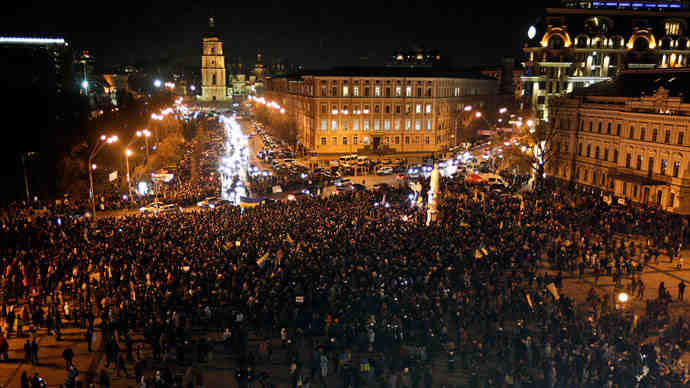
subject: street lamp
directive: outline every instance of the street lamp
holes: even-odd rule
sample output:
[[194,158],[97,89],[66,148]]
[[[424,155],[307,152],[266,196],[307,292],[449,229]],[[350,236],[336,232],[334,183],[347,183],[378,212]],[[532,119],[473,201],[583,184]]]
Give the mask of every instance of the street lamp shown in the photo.
[[129,158],[132,154],[133,152],[129,149],[125,149],[126,163],[127,174],[128,194],[131,199],[132,194],[130,178]]
[[91,206],[93,220],[95,223],[95,199],[93,186],[93,182],[92,171],[96,169],[96,164],[93,163],[93,159],[102,148],[107,144],[111,144],[118,141],[118,136],[114,135],[107,138],[105,134],[100,137],[101,142],[97,143],[96,145],[90,154],[88,159],[88,163],[91,167],[89,170],[90,196]]
[[151,135],[151,132],[147,129],[142,129],[144,130],[137,131],[136,134],[137,137],[141,137],[143,136],[145,140],[146,150],[146,158],[148,161],[149,153],[149,149],[148,140]]
[[153,83],[156,88],[160,88],[162,84],[162,82],[158,79],[154,80],[154,83]]

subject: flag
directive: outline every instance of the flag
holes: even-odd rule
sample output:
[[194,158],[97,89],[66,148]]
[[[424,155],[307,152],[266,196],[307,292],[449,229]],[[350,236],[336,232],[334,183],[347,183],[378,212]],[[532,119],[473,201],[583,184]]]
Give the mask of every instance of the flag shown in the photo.
[[266,198],[255,198],[241,197],[240,200],[240,205],[242,208],[253,207],[257,206],[262,203],[265,199]]
[[555,300],[559,300],[559,296],[558,292],[554,283],[552,282],[553,283],[549,283],[546,288],[551,292],[555,299]]
[[530,294],[526,294],[526,297],[528,304],[532,310],[534,309],[533,302],[532,302]]
[[111,182],[117,179],[118,175],[118,171],[116,170],[109,174],[109,182]]
[[270,254],[270,252],[268,252],[265,254],[256,261],[258,262],[256,262],[259,267],[263,268],[264,265]]

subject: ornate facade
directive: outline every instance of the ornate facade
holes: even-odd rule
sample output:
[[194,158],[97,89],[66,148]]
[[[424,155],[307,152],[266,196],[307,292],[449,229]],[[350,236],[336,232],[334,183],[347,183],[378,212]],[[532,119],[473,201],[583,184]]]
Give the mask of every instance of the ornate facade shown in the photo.
[[202,61],[201,65],[202,87],[202,93],[198,100],[205,101],[226,101],[230,100],[226,83],[226,78],[225,57],[223,53],[223,43],[215,29],[214,18],[209,18],[209,32],[204,35],[202,42]]
[[466,106],[473,105],[476,111],[495,112],[495,99],[498,81],[481,76],[433,71],[428,69],[383,68],[354,68],[308,73],[291,76],[274,77],[265,82],[265,99],[279,104],[294,121],[297,127],[297,140],[303,149],[320,154],[335,154],[379,152],[392,153],[432,153],[442,151],[456,144],[456,135],[467,115]]
[[690,84],[690,70],[670,71],[623,71],[616,82],[607,82],[584,89],[567,97],[553,99],[551,124],[557,129],[553,162],[547,166],[547,173],[559,179],[569,181],[613,196],[615,201],[619,199],[653,205],[669,211],[686,214],[690,212],[690,103],[683,93]]
[[539,119],[549,119],[549,99],[567,94],[578,87],[585,87],[597,82],[613,79],[618,72],[627,69],[643,69],[685,67],[690,53],[690,41],[688,37],[688,20],[690,14],[687,1],[671,1],[619,2],[615,1],[563,0],[561,8],[547,8],[540,22],[530,27],[528,31],[528,39],[523,50],[525,55],[522,97],[524,103],[532,107]]

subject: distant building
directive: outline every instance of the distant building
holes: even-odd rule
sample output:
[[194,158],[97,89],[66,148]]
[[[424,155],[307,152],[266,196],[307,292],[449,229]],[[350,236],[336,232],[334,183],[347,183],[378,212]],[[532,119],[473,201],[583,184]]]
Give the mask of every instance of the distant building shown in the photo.
[[558,8],[546,8],[541,20],[528,28],[524,50],[525,72],[522,78],[524,103],[532,108],[538,118],[543,120],[549,118],[549,100],[572,91],[577,88],[612,79],[620,72],[627,69],[685,67],[690,53],[690,42],[688,35],[689,2],[675,0],[617,1],[563,0]]
[[201,101],[227,101],[230,99],[226,82],[226,77],[225,58],[223,52],[223,43],[215,29],[215,22],[213,16],[209,20],[209,31],[203,36],[202,43],[201,74],[202,72],[202,94],[197,98]]
[[439,50],[427,50],[419,48],[409,50],[399,50],[392,55],[389,62],[385,66],[395,67],[420,68],[426,68],[437,67],[442,64],[447,64],[442,59]]
[[49,94],[53,92],[60,96],[73,87],[72,57],[70,45],[62,37],[36,37],[14,36],[0,36],[0,65],[4,74],[9,75],[6,79],[7,84],[3,86],[9,90],[20,88],[24,89],[35,88],[43,90]]
[[498,82],[477,74],[437,71],[426,68],[385,67],[381,68],[344,68],[321,71],[308,71],[292,75],[279,76],[266,80],[265,99],[284,108],[288,118],[294,121],[297,128],[298,149],[319,154],[372,153],[413,153],[430,155],[442,151],[457,144],[459,134],[469,117],[480,110],[487,112],[495,111],[494,101]]
[[620,72],[617,80],[599,83],[587,88],[576,89],[571,95],[552,99],[550,124],[558,131],[553,144],[556,152],[553,162],[546,166],[546,173],[556,178],[574,183],[585,189],[611,196],[613,201],[623,200],[652,205],[671,212],[690,214],[690,93],[690,69],[652,69]]
[[497,79],[499,82],[499,94],[506,95],[513,95],[515,103],[519,101],[522,91],[522,84],[521,77],[523,74],[523,70],[514,68],[515,59],[508,57],[503,59],[503,62],[501,66],[491,67],[485,68],[481,70],[481,73],[486,76]]

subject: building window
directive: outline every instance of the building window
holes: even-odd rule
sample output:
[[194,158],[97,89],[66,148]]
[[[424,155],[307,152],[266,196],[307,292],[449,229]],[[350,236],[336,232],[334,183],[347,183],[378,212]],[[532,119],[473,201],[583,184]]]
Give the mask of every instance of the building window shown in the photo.
[[374,113],[380,113],[380,105],[376,104],[374,107]]
[[402,93],[402,90],[401,86],[396,86],[395,89],[395,95],[396,97],[400,97]]
[[593,122],[591,121],[589,121],[589,132],[592,132],[593,130]]
[[613,156],[613,162],[616,163],[618,162],[618,157],[619,153],[617,149],[615,151],[614,149]]
[[365,87],[364,90],[364,95],[365,97],[369,97],[370,93],[369,91],[369,87]]
[[578,156],[582,156],[583,146],[582,142],[581,144],[580,142],[578,145]]
[[417,89],[417,97],[422,97],[422,89],[423,88],[419,87]]
[[360,120],[357,119],[353,120],[353,130],[359,130],[359,121]]
[[422,104],[416,104],[415,109],[415,113],[420,114],[422,113]]
[[410,103],[406,104],[406,110],[405,110],[407,114],[411,113],[411,105],[413,104],[408,104]]
[[670,193],[668,205],[668,207],[674,207],[675,199],[675,195],[674,193]]
[[400,120],[395,120],[394,125],[394,129],[396,130],[400,130],[401,128],[401,124]]
[[415,130],[421,130],[421,120],[417,119],[419,120],[415,120]]
[[381,95],[381,87],[379,86],[375,86],[375,97],[380,97]]
[[611,133],[611,122],[608,122],[607,125],[607,134],[610,135]]
[[426,130],[431,130],[432,128],[432,120],[428,119],[427,121],[426,119]]
[[337,120],[332,120],[331,123],[331,130],[337,130]]
[[648,174],[650,177],[653,173],[654,167],[654,157],[650,157],[648,160]]
[[400,114],[401,112],[401,107],[400,105],[396,105],[395,108],[395,112],[396,114]]
[[364,108],[363,113],[365,114],[369,114],[369,109],[370,109],[369,105],[364,105]]
[[404,141],[406,145],[409,145],[410,143],[410,136],[405,136]]
[[602,131],[602,122],[598,122],[598,133],[601,133]]
[[428,144],[426,145],[430,144],[430,136],[425,136],[424,140],[424,144]]
[[584,169],[584,181],[587,181],[588,179],[589,174],[588,173],[588,169]]
[[586,153],[586,157],[590,157],[591,155],[591,146],[589,143],[587,146]]
[[366,145],[370,144],[369,143],[369,138],[368,136],[364,136],[363,140],[363,144]]
[[645,127],[641,127],[640,136],[640,141],[645,141],[646,135],[646,129]]
[[604,161],[608,161],[609,149],[607,148],[604,149],[604,153],[603,157]]
[[359,95],[359,86],[354,86],[353,89],[353,96],[358,97]]
[[658,129],[656,128],[654,128],[652,134],[652,142],[657,142],[658,134]]
[[679,35],[680,33],[680,23],[678,22],[670,22],[670,21],[665,23],[666,36],[667,35]]
[[370,129],[369,120],[364,120],[364,124],[363,129],[364,131],[368,131]]
[[626,168],[631,168],[631,155],[632,154],[628,153],[626,155]]
[[630,128],[629,135],[629,139],[633,139],[634,137],[634,128],[632,125]]
[[333,97],[337,96],[337,87],[333,86],[335,87],[332,87],[332,96],[335,96]]
[[347,119],[343,119],[342,122],[342,130],[348,131],[346,130],[348,130],[348,126],[349,120]]
[[328,112],[328,108],[327,104],[321,104],[321,113],[326,114]]
[[666,175],[667,167],[667,160],[663,159],[661,160],[660,169],[660,175],[664,176]]
[[432,112],[432,105],[430,104],[426,104],[425,111],[426,114],[431,114]]
[[409,119],[405,120],[405,130],[411,130],[411,121],[412,120]]
[[384,144],[388,145],[389,143],[390,145],[390,138],[389,136],[385,136],[384,139]]
[[638,155],[637,159],[636,168],[637,170],[641,170],[642,169],[642,165],[643,159],[642,155]]
[[420,136],[415,136],[414,139],[414,144],[419,144],[420,142]]
[[321,89],[321,96],[327,96],[327,90],[325,86],[322,86]]
[[395,144],[398,145],[400,144],[400,138],[399,136],[395,136],[394,139]]
[[343,145],[347,145],[347,138],[348,137],[344,136],[342,138],[342,143]]
[[456,87],[455,89],[454,87],[454,94],[452,94],[456,97],[458,97],[460,94],[460,88]]
[[353,144],[356,145],[358,144],[358,136],[353,136]]
[[596,146],[595,151],[595,159],[597,159],[598,161],[600,154],[600,147],[598,146]]
[[622,192],[624,197],[627,195],[627,182],[623,182]]
[[665,133],[664,143],[667,144],[671,143],[670,142],[671,131],[670,130],[666,130]]
[[384,120],[384,130],[390,130],[390,120]]
[[321,145],[326,145],[327,143],[327,138],[325,137],[321,137]]
[[407,86],[406,89],[406,97],[411,97],[412,95],[412,88],[411,86]]
[[385,105],[384,110],[386,114],[389,114],[391,111],[391,106],[389,105]]
[[337,145],[337,137],[333,136],[332,139],[332,145]]
[[662,190],[658,190],[657,192],[656,201],[657,206],[661,206],[663,193]]
[[635,185],[633,187],[633,197],[636,198],[637,198],[638,194],[638,187],[639,186]]
[[619,123],[618,125],[617,123],[616,136],[620,136],[621,134],[621,124]]
[[676,179],[679,175],[680,166],[680,162],[679,161],[675,161],[673,167],[673,177],[676,177]]
[[344,98],[345,97],[349,96],[349,86],[343,86],[343,90],[342,94]]
[[327,130],[327,120],[321,120],[321,130]]
[[391,91],[390,87],[386,87],[385,91],[385,95],[386,97],[390,97],[391,95]]
[[679,145],[683,145],[683,142],[684,132],[679,132],[678,137],[677,144]]

